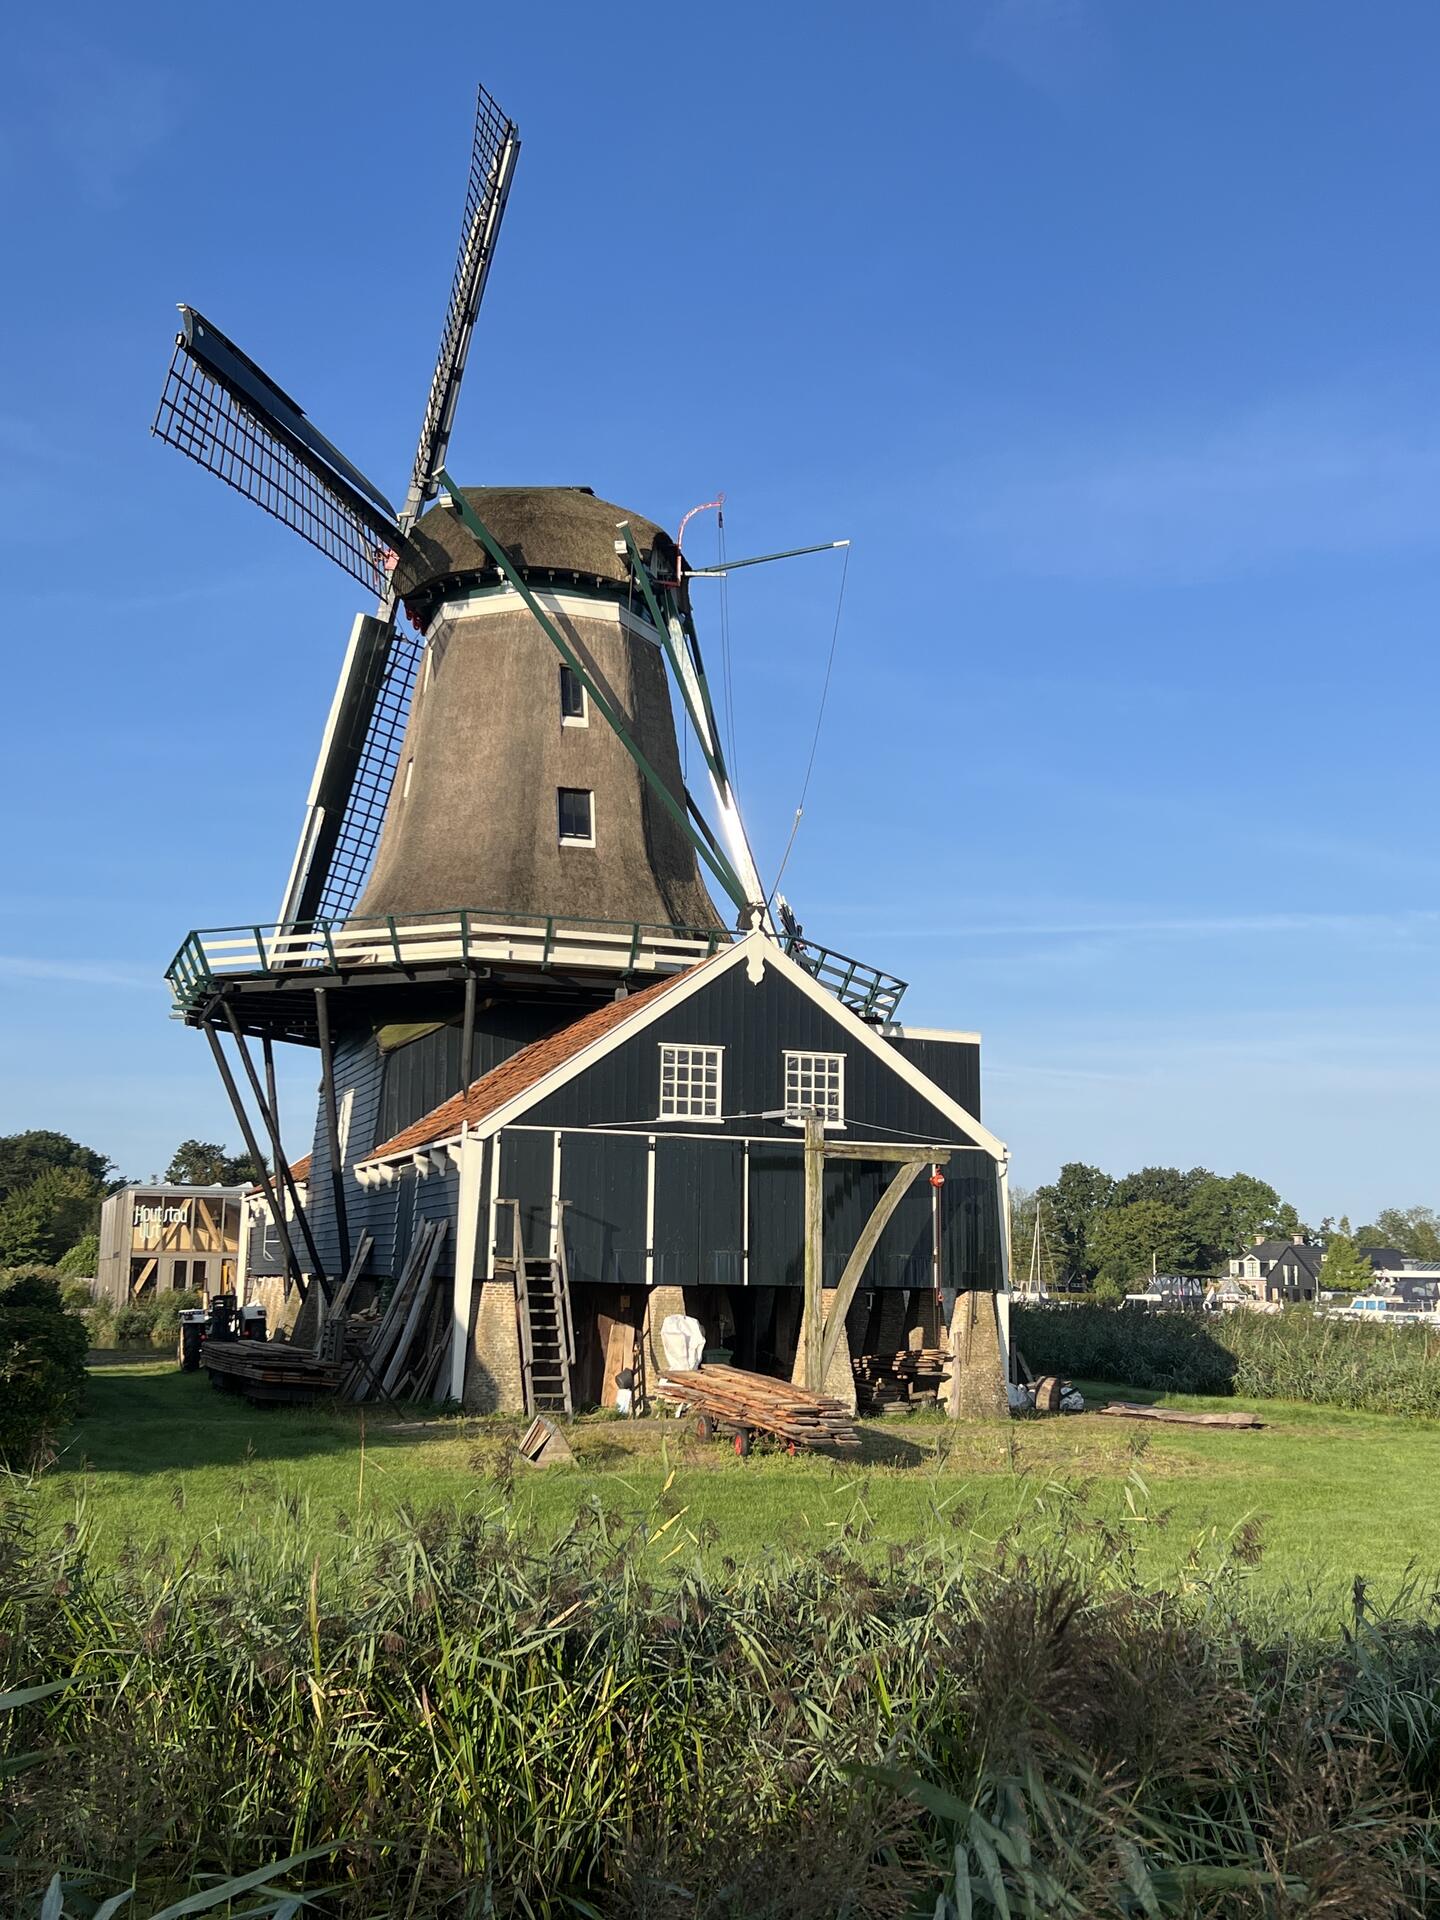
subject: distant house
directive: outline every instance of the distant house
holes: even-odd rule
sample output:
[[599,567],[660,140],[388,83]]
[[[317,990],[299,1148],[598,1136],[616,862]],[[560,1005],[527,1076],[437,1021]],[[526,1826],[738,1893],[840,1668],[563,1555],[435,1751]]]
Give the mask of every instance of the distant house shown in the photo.
[[[1253,1300],[1281,1304],[1316,1301],[1319,1297],[1324,1250],[1296,1235],[1289,1239],[1257,1239],[1254,1244],[1229,1261],[1229,1274]],[[1378,1276],[1403,1268],[1405,1256],[1394,1248],[1360,1247],[1356,1251],[1369,1262]]]

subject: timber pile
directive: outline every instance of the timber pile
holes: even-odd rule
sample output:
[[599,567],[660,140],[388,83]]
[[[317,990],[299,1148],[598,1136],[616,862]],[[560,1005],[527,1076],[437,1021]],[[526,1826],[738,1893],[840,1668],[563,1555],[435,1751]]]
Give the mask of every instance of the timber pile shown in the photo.
[[867,1414],[891,1405],[934,1400],[938,1396],[943,1374],[948,1370],[950,1355],[940,1348],[924,1348],[887,1355],[864,1354],[852,1359],[858,1413]]
[[363,1241],[344,1283],[330,1309],[327,1325],[342,1319],[340,1392],[359,1403],[369,1398],[424,1400],[432,1396],[438,1384],[449,1342],[450,1316],[447,1288],[437,1280],[435,1271],[446,1230],[445,1221],[427,1221],[417,1234],[394,1290],[385,1308],[346,1316],[344,1309],[368,1250]]
[[207,1340],[202,1348],[201,1365],[212,1376],[212,1383],[242,1395],[253,1403],[268,1402],[303,1403],[334,1394],[340,1385],[341,1369],[337,1362],[322,1360],[285,1342]]
[[1162,1423],[1238,1429],[1259,1429],[1265,1424],[1258,1416],[1250,1412],[1203,1412],[1182,1410],[1137,1403],[1111,1402],[1096,1410],[1102,1414],[1129,1418],[1153,1420]]
[[654,1387],[654,1397],[687,1407],[710,1418],[720,1429],[737,1433],[763,1432],[794,1446],[822,1450],[857,1451],[861,1443],[848,1410],[840,1401],[819,1395],[777,1379],[726,1366],[712,1365],[662,1374]]

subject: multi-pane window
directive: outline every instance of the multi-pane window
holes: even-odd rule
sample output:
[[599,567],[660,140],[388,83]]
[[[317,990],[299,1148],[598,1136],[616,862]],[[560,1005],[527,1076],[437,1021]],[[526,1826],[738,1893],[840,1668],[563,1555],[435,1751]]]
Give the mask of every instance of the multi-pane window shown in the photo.
[[594,827],[593,794],[590,790],[561,788],[557,792],[558,818],[558,835],[561,844],[595,845]]
[[715,1121],[721,1119],[722,1065],[723,1050],[720,1046],[662,1045],[660,1049],[660,1084],[659,1115],[660,1119],[681,1119]]
[[562,724],[576,726],[588,726],[588,708],[586,690],[578,674],[567,664],[562,662],[559,666],[560,684],[560,703]]
[[786,1119],[793,1124],[803,1124],[805,1112],[815,1112],[824,1125],[839,1126],[844,1124],[844,1056],[840,1054],[792,1051],[784,1053]]

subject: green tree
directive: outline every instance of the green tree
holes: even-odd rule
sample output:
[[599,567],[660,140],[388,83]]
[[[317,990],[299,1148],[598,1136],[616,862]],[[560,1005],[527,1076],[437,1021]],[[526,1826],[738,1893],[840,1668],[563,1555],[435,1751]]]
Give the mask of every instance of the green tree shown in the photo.
[[72,1246],[58,1261],[58,1272],[68,1276],[81,1276],[92,1278],[97,1274],[99,1254],[98,1234],[92,1232],[85,1235]]
[[1107,1207],[1094,1219],[1089,1236],[1089,1251],[1099,1279],[1134,1290],[1152,1274],[1152,1263],[1159,1272],[1194,1271],[1205,1262],[1186,1209],[1158,1199],[1139,1199],[1126,1206]]
[[1127,1175],[1115,1182],[1107,1204],[1123,1207],[1142,1201],[1158,1201],[1177,1210],[1186,1209],[1199,1186],[1215,1177],[1205,1168],[1196,1168],[1187,1173],[1172,1167],[1148,1167]]
[[187,1139],[178,1146],[163,1175],[165,1182],[179,1185],[232,1186],[256,1182],[267,1169],[267,1163],[257,1164],[249,1154],[230,1155],[220,1143]]
[[1282,1203],[1275,1188],[1253,1176],[1238,1172],[1228,1177],[1209,1174],[1192,1188],[1187,1209],[1196,1236],[1206,1252],[1205,1265],[1216,1266],[1241,1247],[1252,1244],[1257,1234],[1288,1238],[1301,1229],[1295,1210]]
[[53,1265],[62,1254],[93,1228],[98,1219],[101,1192],[100,1181],[80,1167],[50,1167],[24,1187],[9,1194],[0,1204],[0,1266]]
[[0,1201],[29,1186],[45,1172],[57,1169],[75,1169],[87,1175],[98,1190],[113,1170],[113,1163],[104,1155],[59,1132],[40,1128],[0,1137]]
[[1354,1238],[1358,1244],[1377,1247],[1392,1247],[1413,1258],[1440,1263],[1440,1215],[1426,1205],[1407,1208],[1385,1208],[1378,1213],[1374,1223],[1357,1229]]
[[1109,1201],[1115,1182],[1098,1168],[1081,1163],[1068,1163],[1062,1167],[1056,1181],[1037,1190],[1035,1198],[1042,1205],[1047,1235],[1056,1251],[1066,1274],[1089,1279],[1096,1269],[1088,1247],[1092,1224]]
[[1373,1272],[1369,1263],[1357,1250],[1354,1240],[1344,1233],[1335,1233],[1327,1242],[1320,1275],[1320,1288],[1331,1291],[1366,1292],[1373,1282]]

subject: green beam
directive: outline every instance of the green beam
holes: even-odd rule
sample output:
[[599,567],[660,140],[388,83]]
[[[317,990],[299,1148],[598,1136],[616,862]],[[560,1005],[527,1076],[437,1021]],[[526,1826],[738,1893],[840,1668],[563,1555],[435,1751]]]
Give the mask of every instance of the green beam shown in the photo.
[[[657,630],[709,769],[717,781],[727,788],[729,784],[717,728],[703,676],[692,658],[691,665],[702,692],[704,724],[690,695],[671,632],[669,622],[660,605],[656,589],[644,564],[631,527],[627,521],[622,527],[635,577]],[[712,745],[707,748],[705,741],[707,733]]]
[[[542,607],[506,553],[443,468],[436,477],[449,496],[451,507],[520,597],[560,655],[581,682],[593,704],[609,724],[656,795],[741,913],[749,909],[745,890],[727,858],[712,849],[694,829],[686,811],[632,737],[623,716],[600,689],[577,654]],[[667,631],[663,621],[659,624],[662,635]]]
[[815,553],[831,551],[846,547],[851,543],[845,539],[739,559],[718,561],[713,567],[685,567],[686,577],[720,577],[733,570]]

